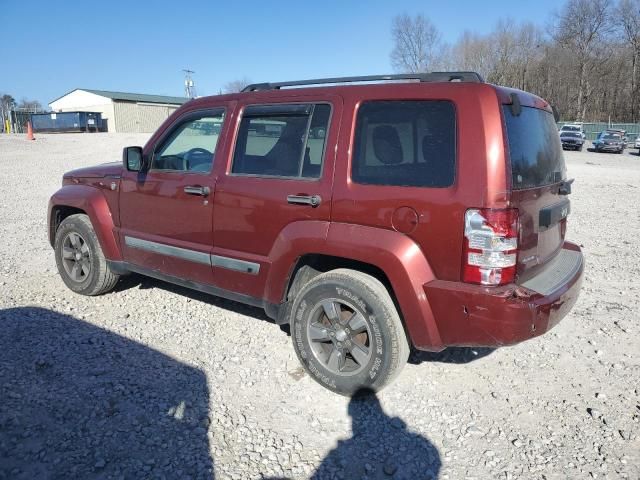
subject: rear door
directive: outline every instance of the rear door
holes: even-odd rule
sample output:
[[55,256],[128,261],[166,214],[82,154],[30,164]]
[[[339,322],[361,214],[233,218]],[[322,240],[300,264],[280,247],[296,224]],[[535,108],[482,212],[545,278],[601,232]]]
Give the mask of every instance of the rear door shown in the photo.
[[215,244],[213,262],[217,285],[228,290],[239,292],[258,298],[262,297],[269,267],[269,256],[277,239],[289,225],[304,221],[326,222],[330,221],[334,161],[339,122],[331,119],[340,119],[342,104],[340,97],[322,98],[296,97],[289,100],[279,98],[279,103],[252,105],[250,100],[239,106],[240,117],[237,123],[235,142],[227,172],[219,178],[216,192],[214,215],[214,230]]
[[518,208],[521,227],[519,243],[518,274],[526,278],[536,272],[536,267],[543,265],[556,255],[563,246],[566,229],[567,217],[570,212],[570,203],[568,197],[560,192],[562,183],[566,178],[566,170],[561,143],[559,139],[553,114],[545,110],[523,106],[519,114],[515,115],[510,105],[504,105],[503,109],[510,161],[512,186],[511,200],[514,207]]

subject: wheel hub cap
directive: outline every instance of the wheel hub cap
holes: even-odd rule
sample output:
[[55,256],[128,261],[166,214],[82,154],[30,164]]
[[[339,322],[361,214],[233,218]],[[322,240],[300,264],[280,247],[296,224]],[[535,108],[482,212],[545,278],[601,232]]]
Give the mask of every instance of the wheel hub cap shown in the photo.
[[61,261],[65,272],[70,279],[75,282],[82,282],[86,280],[90,274],[91,270],[91,254],[88,245],[82,236],[76,232],[69,232],[64,239],[62,243]]
[[348,336],[345,330],[341,328],[338,328],[336,331],[336,339],[340,342],[344,342],[348,337]]
[[372,356],[372,348],[370,344],[372,337],[369,325],[364,315],[352,305],[341,299],[326,299],[317,304],[312,312],[310,321],[307,327],[307,333],[312,352],[317,360],[327,369],[334,374],[343,376],[356,374],[367,366]]

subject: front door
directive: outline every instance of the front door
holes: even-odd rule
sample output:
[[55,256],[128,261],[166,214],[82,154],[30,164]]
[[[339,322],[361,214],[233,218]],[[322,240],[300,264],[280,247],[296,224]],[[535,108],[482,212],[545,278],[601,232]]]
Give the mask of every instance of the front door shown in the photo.
[[215,191],[215,178],[212,172],[218,140],[221,135],[225,113],[223,108],[186,113],[175,121],[152,147],[147,164],[141,172],[125,172],[121,182],[120,205],[120,238],[125,261],[160,273],[203,283],[214,283],[210,257],[213,244],[213,199]]

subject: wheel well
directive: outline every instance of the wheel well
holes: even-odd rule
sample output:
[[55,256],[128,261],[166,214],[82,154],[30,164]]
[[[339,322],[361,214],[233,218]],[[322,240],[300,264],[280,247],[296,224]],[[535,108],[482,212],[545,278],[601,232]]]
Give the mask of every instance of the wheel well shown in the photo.
[[49,237],[50,243],[53,247],[55,240],[55,236],[58,228],[62,221],[68,217],[75,214],[85,214],[87,213],[79,208],[61,205],[58,205],[52,208],[50,223],[49,222],[50,228]]
[[359,261],[347,258],[318,254],[308,254],[299,258],[292,271],[285,296],[285,300],[292,300],[295,296],[307,282],[317,275],[323,273],[340,268],[345,268],[359,271],[370,275],[379,280],[387,289],[392,297],[395,297],[390,281],[382,269],[374,265]]
[[362,272],[372,276],[381,282],[387,290],[396,308],[399,315],[408,340],[411,342],[411,338],[407,330],[402,312],[391,283],[383,270],[374,265],[352,259],[319,254],[307,254],[299,258],[292,271],[284,298],[284,305],[287,307],[280,309],[280,314],[286,318],[279,318],[277,323],[288,323],[289,320],[290,308],[296,295],[303,287],[306,283],[319,274],[340,268],[350,269]]

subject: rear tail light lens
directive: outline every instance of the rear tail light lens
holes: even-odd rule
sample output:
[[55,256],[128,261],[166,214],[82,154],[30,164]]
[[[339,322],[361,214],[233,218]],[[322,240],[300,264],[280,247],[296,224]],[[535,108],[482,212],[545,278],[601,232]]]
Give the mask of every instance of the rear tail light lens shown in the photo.
[[465,212],[465,221],[462,277],[464,282],[486,285],[501,285],[512,282],[515,278],[518,246],[518,209],[470,209]]

